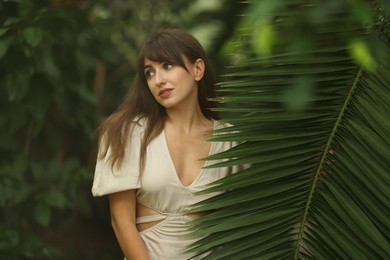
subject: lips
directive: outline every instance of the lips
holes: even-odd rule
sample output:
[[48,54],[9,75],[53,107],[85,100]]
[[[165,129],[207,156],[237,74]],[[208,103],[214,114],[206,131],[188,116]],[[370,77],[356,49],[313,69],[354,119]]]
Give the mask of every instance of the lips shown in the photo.
[[173,88],[163,88],[165,89],[161,89],[158,94],[161,98],[165,98],[169,97],[169,96],[173,90]]

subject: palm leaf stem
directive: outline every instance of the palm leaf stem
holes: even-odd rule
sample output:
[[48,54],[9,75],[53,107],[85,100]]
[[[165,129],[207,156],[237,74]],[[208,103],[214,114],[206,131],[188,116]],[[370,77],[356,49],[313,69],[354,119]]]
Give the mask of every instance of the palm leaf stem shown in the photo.
[[327,156],[331,150],[331,145],[334,138],[347,109],[348,105],[359,82],[362,75],[363,68],[361,67],[358,72],[356,77],[351,87],[343,105],[341,109],[338,117],[330,134],[330,136],[322,154],[319,166],[317,169],[310,191],[310,192],[304,212],[303,218],[299,230],[298,237],[296,242],[294,259],[297,260],[299,254],[303,236],[304,230],[306,226],[307,218],[309,211],[317,185],[319,177],[322,173],[325,166],[327,162]]

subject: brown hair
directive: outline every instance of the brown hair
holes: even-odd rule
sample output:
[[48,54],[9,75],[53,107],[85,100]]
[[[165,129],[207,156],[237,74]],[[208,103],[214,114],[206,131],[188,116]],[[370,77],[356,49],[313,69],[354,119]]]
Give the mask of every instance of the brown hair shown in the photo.
[[198,101],[202,112],[208,119],[219,119],[217,112],[212,110],[216,105],[210,98],[216,98],[215,81],[215,77],[210,63],[200,43],[191,34],[179,29],[172,28],[163,30],[154,34],[144,45],[141,49],[139,55],[136,74],[128,95],[120,106],[99,128],[100,158],[104,158],[107,154],[108,148],[111,148],[110,161],[112,167],[120,167],[124,157],[126,143],[132,140],[127,140],[131,133],[134,125],[134,121],[145,120],[146,126],[140,149],[140,173],[143,170],[146,158],[146,147],[152,140],[162,132],[166,118],[166,110],[155,99],[149,90],[144,73],[144,62],[145,58],[158,62],[167,62],[171,64],[180,66],[187,70],[184,59],[185,57],[191,65],[198,59],[202,59],[205,64],[205,71],[203,77],[198,83]]

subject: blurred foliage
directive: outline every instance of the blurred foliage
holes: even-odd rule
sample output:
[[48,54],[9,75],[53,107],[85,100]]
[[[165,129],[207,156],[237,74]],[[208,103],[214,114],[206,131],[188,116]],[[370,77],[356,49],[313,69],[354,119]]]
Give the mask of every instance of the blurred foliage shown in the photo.
[[0,128],[0,190],[2,195],[0,199],[0,259],[115,259],[121,255],[110,227],[108,210],[102,200],[91,198],[90,192],[96,153],[96,141],[95,130],[100,121],[119,104],[127,90],[132,79],[138,47],[154,29],[164,26],[180,26],[190,31],[203,43],[212,57],[216,59],[217,68],[221,69],[225,61],[218,58],[216,52],[231,34],[241,4],[224,0],[202,0],[196,1],[174,0],[168,2],[153,0],[146,1],[136,0],[129,1],[119,0],[106,1],[56,0],[37,1],[27,0],[0,0]]
[[[234,66],[239,64],[248,59],[256,57],[267,59],[286,52],[295,53],[297,57],[301,55],[309,55],[309,51],[331,43],[322,42],[322,34],[327,33],[336,28],[341,28],[338,33],[348,37],[348,47],[350,55],[359,65],[372,72],[376,69],[376,60],[382,58],[383,43],[381,39],[386,37],[385,41],[390,42],[390,18],[389,0],[366,0],[348,1],[330,0],[325,2],[318,0],[295,0],[287,1],[283,0],[267,1],[259,1],[246,1],[247,6],[234,34],[224,45],[225,53],[231,53],[230,63]],[[312,78],[308,75],[298,78],[285,95],[286,105],[293,109],[302,109],[306,105],[304,100],[308,100],[313,86]],[[342,15],[336,10],[345,10],[349,10],[343,24],[337,24],[337,16]],[[357,36],[350,33],[358,30],[364,30],[368,32]],[[328,22],[334,22],[331,26],[323,24]]]
[[197,225],[193,232],[205,237],[193,244],[193,251],[212,251],[203,259],[388,259],[390,255],[390,177],[390,143],[388,137],[390,133],[390,30],[388,6],[382,5],[390,1],[357,0],[353,1],[330,0],[326,1],[309,0],[248,1],[248,7],[235,35],[224,47],[232,52],[233,65],[220,89],[223,97],[217,100],[225,105],[217,110],[236,114],[225,119],[233,127],[219,131],[213,141],[237,141],[242,143],[227,152],[209,156],[216,164],[209,167],[235,166],[244,164],[252,166],[213,184],[205,193],[221,192],[216,196],[197,205],[193,210],[213,212],[194,221]]

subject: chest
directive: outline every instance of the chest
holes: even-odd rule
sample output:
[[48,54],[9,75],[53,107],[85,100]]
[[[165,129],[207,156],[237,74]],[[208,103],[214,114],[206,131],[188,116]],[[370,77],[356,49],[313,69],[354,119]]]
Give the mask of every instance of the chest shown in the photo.
[[[210,184],[230,174],[230,167],[222,167],[199,170],[186,184],[185,179],[180,179],[177,173],[168,149],[168,145],[164,133],[162,133],[151,142],[147,148],[147,154],[145,166],[141,180],[141,188],[137,190],[137,202],[159,212],[180,212],[188,206],[208,198],[215,195],[214,193],[198,195],[193,195],[193,193],[203,190]],[[212,142],[210,148],[209,154],[219,153],[226,150],[231,146],[226,142]],[[220,162],[221,160],[213,160],[212,162],[207,161],[205,166]],[[192,154],[194,151],[183,149]],[[187,170],[186,165],[183,169]]]
[[205,161],[200,159],[207,157],[210,153],[212,143],[201,137],[191,137],[193,138],[165,133],[165,141],[168,151],[169,156],[175,169],[175,171],[183,186],[187,186],[191,184],[198,176],[202,170],[202,168],[205,164]]

